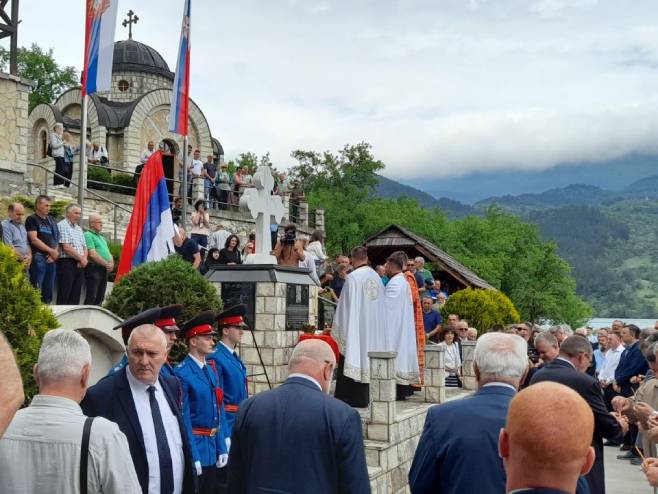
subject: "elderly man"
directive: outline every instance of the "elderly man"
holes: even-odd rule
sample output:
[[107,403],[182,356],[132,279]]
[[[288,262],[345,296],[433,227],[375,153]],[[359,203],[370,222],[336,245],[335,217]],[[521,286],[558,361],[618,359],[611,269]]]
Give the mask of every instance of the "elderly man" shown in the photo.
[[559,344],[554,335],[549,332],[541,332],[535,337],[534,344],[536,350],[543,365],[546,365],[559,356]]
[[13,248],[18,257],[28,270],[32,260],[31,250],[28,241],[26,228],[23,222],[25,214],[24,206],[19,203],[13,203],[8,206],[8,218],[2,222],[2,241]]
[[595,431],[592,442],[596,455],[596,459],[593,467],[586,477],[592,494],[605,494],[603,454],[603,438],[614,439],[621,439],[628,429],[628,424],[624,418],[609,413],[604,402],[601,388],[597,380],[585,373],[593,358],[591,345],[587,339],[575,334],[565,339],[560,348],[560,353],[558,357],[534,375],[531,381],[531,385],[538,382],[549,381],[560,383],[571,388],[587,401],[594,414],[595,422]]
[[76,305],[80,304],[80,299],[84,270],[88,264],[87,249],[84,233],[79,224],[81,217],[81,208],[76,204],[71,204],[66,207],[65,218],[57,224],[60,237],[61,254],[57,261],[57,305]]
[[142,154],[140,160],[140,165],[144,165],[155,151],[155,146],[153,141],[148,141],[147,148]]
[[467,341],[477,341],[478,335],[477,329],[473,327],[469,327],[468,329],[467,336]]
[[0,375],[3,376],[0,380],[0,394],[3,398],[0,402],[0,438],[2,438],[3,434],[13,417],[24,401],[23,385],[20,373],[16,363],[13,350],[0,330]]
[[419,287],[419,289],[424,289],[426,284],[430,283],[432,287],[434,284],[434,280],[432,274],[429,270],[425,268],[425,259],[419,255],[415,260],[416,271],[421,274],[424,280],[424,284],[423,287]]
[[497,333],[487,333],[478,340],[474,352],[474,367],[479,389],[473,396],[435,406],[429,409],[422,434],[409,473],[409,483],[412,494],[434,493],[439,492],[445,494],[466,493],[505,492],[505,474],[502,462],[498,454],[498,435],[504,425],[508,407],[527,371],[528,365],[525,340],[516,335]]
[[108,242],[101,234],[103,223],[101,216],[95,213],[89,214],[89,229],[84,234],[86,244],[88,251],[88,257],[89,261],[85,270],[86,288],[85,305],[101,305],[104,299],[106,289],[108,273],[112,272],[114,268],[114,259],[109,249]]
[[129,456],[129,447],[125,436],[116,424],[103,418],[93,420],[85,418],[78,404],[85,394],[91,367],[91,353],[87,341],[74,331],[63,329],[49,331],[44,337],[35,369],[35,376],[40,392],[34,397],[29,407],[18,412],[0,443],[0,475],[3,493],[26,494],[48,492],[60,492],[75,493],[81,492],[80,475],[81,463],[86,468],[87,474],[83,481],[89,493],[134,493],[140,489],[135,471]]
[[556,339],[559,347],[562,343],[572,332],[571,330],[565,327],[561,326],[554,326],[549,329],[549,331]]
[[591,469],[594,459],[594,451],[590,444],[594,428],[593,414],[586,401],[573,390],[563,385],[544,381],[522,391],[511,401],[505,427],[500,433],[499,448],[507,476],[506,492],[521,494],[572,494],[578,491],[579,478]]
[[83,410],[90,416],[101,416],[116,423],[127,437],[132,459],[143,494],[166,493],[178,494],[196,491],[193,463],[188,434],[185,428],[181,403],[182,389],[178,379],[160,374],[160,370],[166,359],[167,340],[159,327],[152,325],[143,325],[133,329],[128,341],[128,365],[115,374],[106,377],[90,388],[81,405]]
[[311,491],[315,494],[344,493],[370,493],[370,488],[364,450],[360,416],[356,409],[328,395],[336,360],[333,352],[328,344],[319,340],[304,340],[295,347],[289,360],[289,377],[282,386],[256,395],[242,405],[233,429],[231,450],[229,457],[229,493]]
[[59,246],[59,230],[57,225],[49,214],[51,205],[50,197],[40,194],[35,200],[35,213],[27,218],[25,226],[32,251],[32,262],[30,268],[30,282],[32,286],[40,290],[42,303],[50,304],[53,296],[56,271],[56,261],[60,255]]
[[64,187],[67,182],[67,169],[65,161],[65,151],[63,135],[64,131],[63,123],[56,123],[53,128],[53,132],[50,134],[49,143],[49,155],[55,160],[55,173],[53,176],[53,188],[59,189]]

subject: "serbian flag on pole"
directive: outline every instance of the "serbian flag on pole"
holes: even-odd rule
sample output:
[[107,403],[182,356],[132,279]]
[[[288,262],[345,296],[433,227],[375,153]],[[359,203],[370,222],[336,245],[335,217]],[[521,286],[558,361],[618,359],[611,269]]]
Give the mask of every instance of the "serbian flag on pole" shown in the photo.
[[185,5],[182,24],[176,72],[173,87],[173,94],[171,104],[171,110],[169,118],[169,131],[184,136],[188,136],[189,93],[190,51],[190,28],[191,0],[185,0]]
[[86,0],[85,58],[82,79],[82,95],[91,94],[101,91],[108,91],[111,87],[111,81],[114,47],[114,37],[118,6],[118,0]]
[[163,167],[161,151],[156,151],[145,164],[137,186],[133,211],[129,222],[124,241],[116,278],[116,282],[134,267],[148,261],[156,261],[164,259],[174,252],[173,240],[174,234],[174,226]]

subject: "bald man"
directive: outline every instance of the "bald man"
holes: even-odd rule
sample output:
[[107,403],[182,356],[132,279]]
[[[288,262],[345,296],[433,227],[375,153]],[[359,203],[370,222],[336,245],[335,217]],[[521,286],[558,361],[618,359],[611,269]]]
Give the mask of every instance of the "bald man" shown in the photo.
[[365,458],[360,416],[355,409],[328,394],[336,359],[329,345],[319,340],[305,340],[296,346],[290,358],[288,379],[278,388],[258,394],[243,403],[233,428],[228,468],[228,492],[236,494],[258,492],[312,492],[316,494],[355,493],[370,493],[370,487]]
[[499,440],[499,451],[507,475],[506,492],[518,494],[534,493],[551,494],[573,494],[578,492],[579,477],[588,473],[594,462],[595,451],[590,445],[594,429],[594,417],[590,406],[578,393],[563,385],[551,382],[542,382],[529,387],[516,395],[510,403],[505,427],[501,430]]
[[193,465],[189,436],[185,428],[182,407],[182,388],[177,378],[159,373],[167,358],[167,339],[160,327],[150,324],[144,324],[137,327],[131,332],[127,346],[128,365],[117,372],[107,376],[89,389],[81,405],[83,412],[90,417],[101,416],[116,423],[127,438],[132,459],[143,494],[155,492],[178,494],[196,491],[196,469]]
[[109,248],[107,240],[101,234],[103,223],[101,216],[95,213],[91,213],[88,219],[89,229],[85,231],[84,235],[88,253],[88,263],[85,269],[86,288],[85,305],[101,305],[105,295],[108,273],[112,272],[114,268],[114,260]]

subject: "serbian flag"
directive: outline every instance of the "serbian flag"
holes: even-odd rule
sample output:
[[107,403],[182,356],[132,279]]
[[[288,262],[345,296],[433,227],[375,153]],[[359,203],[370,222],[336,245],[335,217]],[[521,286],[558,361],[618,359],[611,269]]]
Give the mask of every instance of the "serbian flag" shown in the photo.
[[169,199],[163,167],[161,151],[156,151],[145,164],[137,186],[133,211],[129,222],[124,241],[116,278],[116,282],[134,267],[148,261],[156,261],[164,259],[174,252],[173,240],[174,234],[174,225],[169,203]]
[[190,28],[191,0],[185,0],[185,5],[182,24],[176,72],[172,91],[173,91],[169,121],[169,131],[184,136],[188,135],[189,93],[190,51]]
[[111,87],[111,81],[114,47],[114,37],[118,6],[118,0],[86,0],[85,56],[82,78],[82,95],[95,93],[99,91],[108,91]]

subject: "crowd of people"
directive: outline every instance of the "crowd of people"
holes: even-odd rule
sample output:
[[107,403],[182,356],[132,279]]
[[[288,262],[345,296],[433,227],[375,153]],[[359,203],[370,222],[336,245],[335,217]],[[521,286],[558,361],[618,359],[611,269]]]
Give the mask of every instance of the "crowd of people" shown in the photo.
[[85,289],[84,305],[100,305],[105,295],[108,276],[114,269],[114,260],[107,241],[102,234],[103,222],[100,215],[91,212],[88,217],[88,228],[84,231],[80,225],[81,209],[77,204],[69,204],[65,210],[63,219],[57,223],[50,214],[51,201],[48,196],[40,195],[35,199],[34,213],[26,218],[24,205],[18,202],[8,205],[8,218],[1,223],[2,242],[14,249],[18,262],[22,263],[32,286],[40,290],[42,302],[50,304],[53,300],[56,286],[57,290],[56,304],[61,305],[77,305],[81,303],[81,294],[84,285]]

